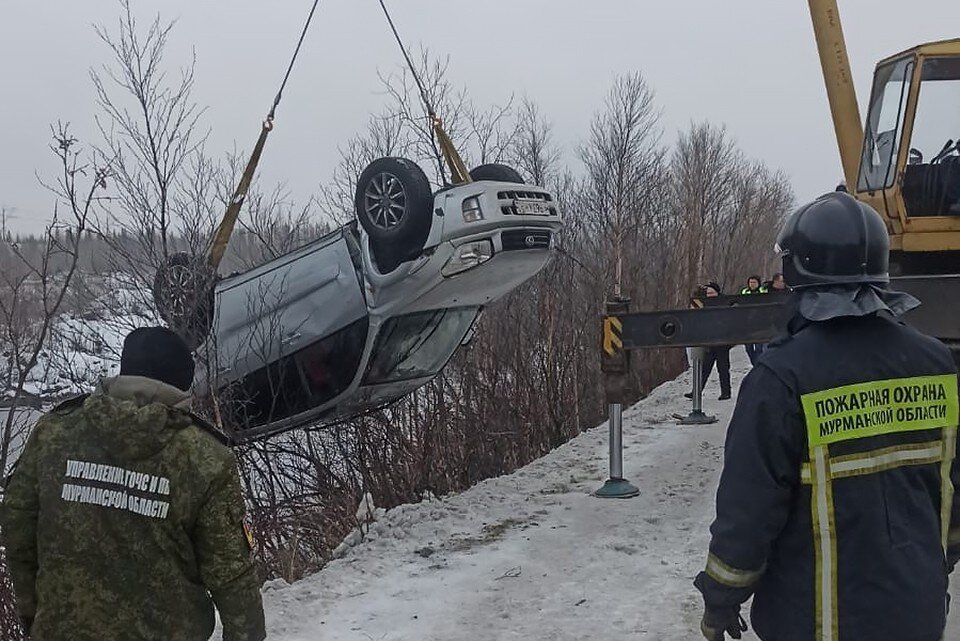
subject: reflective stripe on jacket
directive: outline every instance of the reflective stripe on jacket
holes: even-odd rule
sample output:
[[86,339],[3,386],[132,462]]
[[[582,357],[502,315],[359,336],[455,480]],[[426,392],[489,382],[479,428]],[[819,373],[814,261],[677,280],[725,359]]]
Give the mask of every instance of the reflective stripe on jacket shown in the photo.
[[960,556],[960,504],[955,490],[960,483],[960,470],[956,461],[958,409],[956,368],[948,350],[939,342],[889,318],[874,316],[809,324],[789,338],[774,343],[744,381],[729,429],[707,566],[695,581],[709,607],[727,607],[745,602],[753,593],[752,622],[760,638],[781,641],[938,640],[944,628],[948,573]]

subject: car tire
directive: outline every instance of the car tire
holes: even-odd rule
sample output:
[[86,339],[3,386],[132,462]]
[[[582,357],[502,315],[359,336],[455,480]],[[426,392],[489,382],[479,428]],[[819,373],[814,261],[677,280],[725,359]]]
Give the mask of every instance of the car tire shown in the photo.
[[392,271],[399,263],[413,258],[421,252],[428,236],[432,220],[433,196],[429,181],[421,168],[411,160],[397,157],[385,157],[373,161],[360,175],[355,196],[355,206],[357,219],[370,238],[380,269],[385,272]]
[[482,180],[523,184],[525,181],[518,171],[507,165],[495,163],[491,163],[478,166],[471,171],[470,175],[473,181],[484,181]]
[[208,336],[213,321],[215,274],[206,261],[183,252],[179,252],[170,255],[159,267],[154,278],[152,292],[157,311],[168,327],[180,336],[191,350],[196,349]]

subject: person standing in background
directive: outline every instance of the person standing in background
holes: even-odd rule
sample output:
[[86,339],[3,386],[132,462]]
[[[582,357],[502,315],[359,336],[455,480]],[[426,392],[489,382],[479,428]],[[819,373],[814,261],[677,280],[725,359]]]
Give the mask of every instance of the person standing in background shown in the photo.
[[[756,295],[769,293],[767,288],[761,284],[760,276],[753,275],[748,278],[746,286],[740,290],[740,295]],[[751,365],[755,365],[757,359],[763,351],[765,345],[761,344],[748,344],[744,346]]]
[[[721,390],[718,400],[727,400],[731,398],[730,368],[729,353],[732,346],[715,346],[704,349],[704,360],[702,364],[702,390],[705,385],[715,364],[717,369]],[[706,297],[710,298],[719,296],[722,292],[721,286],[716,281],[712,281],[703,287]],[[693,392],[684,394],[686,398],[692,398]]]
[[[769,282],[768,293],[773,293],[773,294],[786,292],[787,288],[784,276],[782,273],[778,272],[774,274]],[[764,352],[770,344],[768,343],[764,348]]]
[[773,275],[768,290],[770,292],[784,291],[787,289],[785,281],[783,274],[778,272]]

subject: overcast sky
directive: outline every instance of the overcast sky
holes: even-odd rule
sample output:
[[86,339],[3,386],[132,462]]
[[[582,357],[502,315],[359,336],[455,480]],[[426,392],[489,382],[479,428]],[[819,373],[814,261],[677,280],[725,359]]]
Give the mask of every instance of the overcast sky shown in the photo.
[[[616,74],[642,71],[656,91],[669,143],[694,119],[725,123],[746,153],[788,173],[800,200],[833,188],[842,175],[805,0],[389,0],[396,22],[409,43],[450,55],[452,78],[467,85],[478,104],[503,103],[513,94],[533,98],[550,119],[571,163],[575,163],[575,149]],[[94,22],[114,27],[120,10],[116,0],[0,0],[0,205],[12,211],[14,228],[36,232],[52,210],[52,198],[38,183],[35,175],[53,176],[57,162],[48,149],[50,122],[69,120],[78,139],[93,139],[94,96],[87,70],[109,59],[91,26]],[[295,198],[305,200],[333,171],[340,146],[383,104],[376,71],[393,71],[401,60],[376,0],[323,0],[278,114],[277,124],[260,168],[265,181],[283,180]],[[134,0],[136,11],[144,26],[157,14],[178,21],[170,43],[169,63],[180,64],[197,50],[196,101],[208,107],[203,123],[212,130],[209,150],[221,153],[236,143],[249,150],[268,108],[310,5],[310,0]],[[861,105],[866,101],[874,64],[881,58],[924,41],[960,35],[960,3],[953,0],[839,0]]]

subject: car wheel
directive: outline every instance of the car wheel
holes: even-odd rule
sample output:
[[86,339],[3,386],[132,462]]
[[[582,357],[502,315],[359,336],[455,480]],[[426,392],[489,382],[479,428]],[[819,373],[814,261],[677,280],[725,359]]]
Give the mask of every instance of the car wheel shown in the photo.
[[154,302],[161,317],[173,331],[183,338],[191,350],[199,346],[206,338],[209,333],[213,318],[215,274],[206,261],[183,252],[179,252],[171,255],[160,265],[155,276],[152,290]]
[[388,157],[375,160],[364,170],[358,181],[355,202],[357,218],[371,239],[378,258],[378,263],[394,263],[397,257],[404,259],[413,258],[422,250],[430,229],[432,219],[433,197],[429,181],[421,168],[415,163],[404,158]]
[[523,184],[525,181],[518,171],[509,166],[502,164],[492,163],[478,166],[469,173],[474,182],[483,180]]

